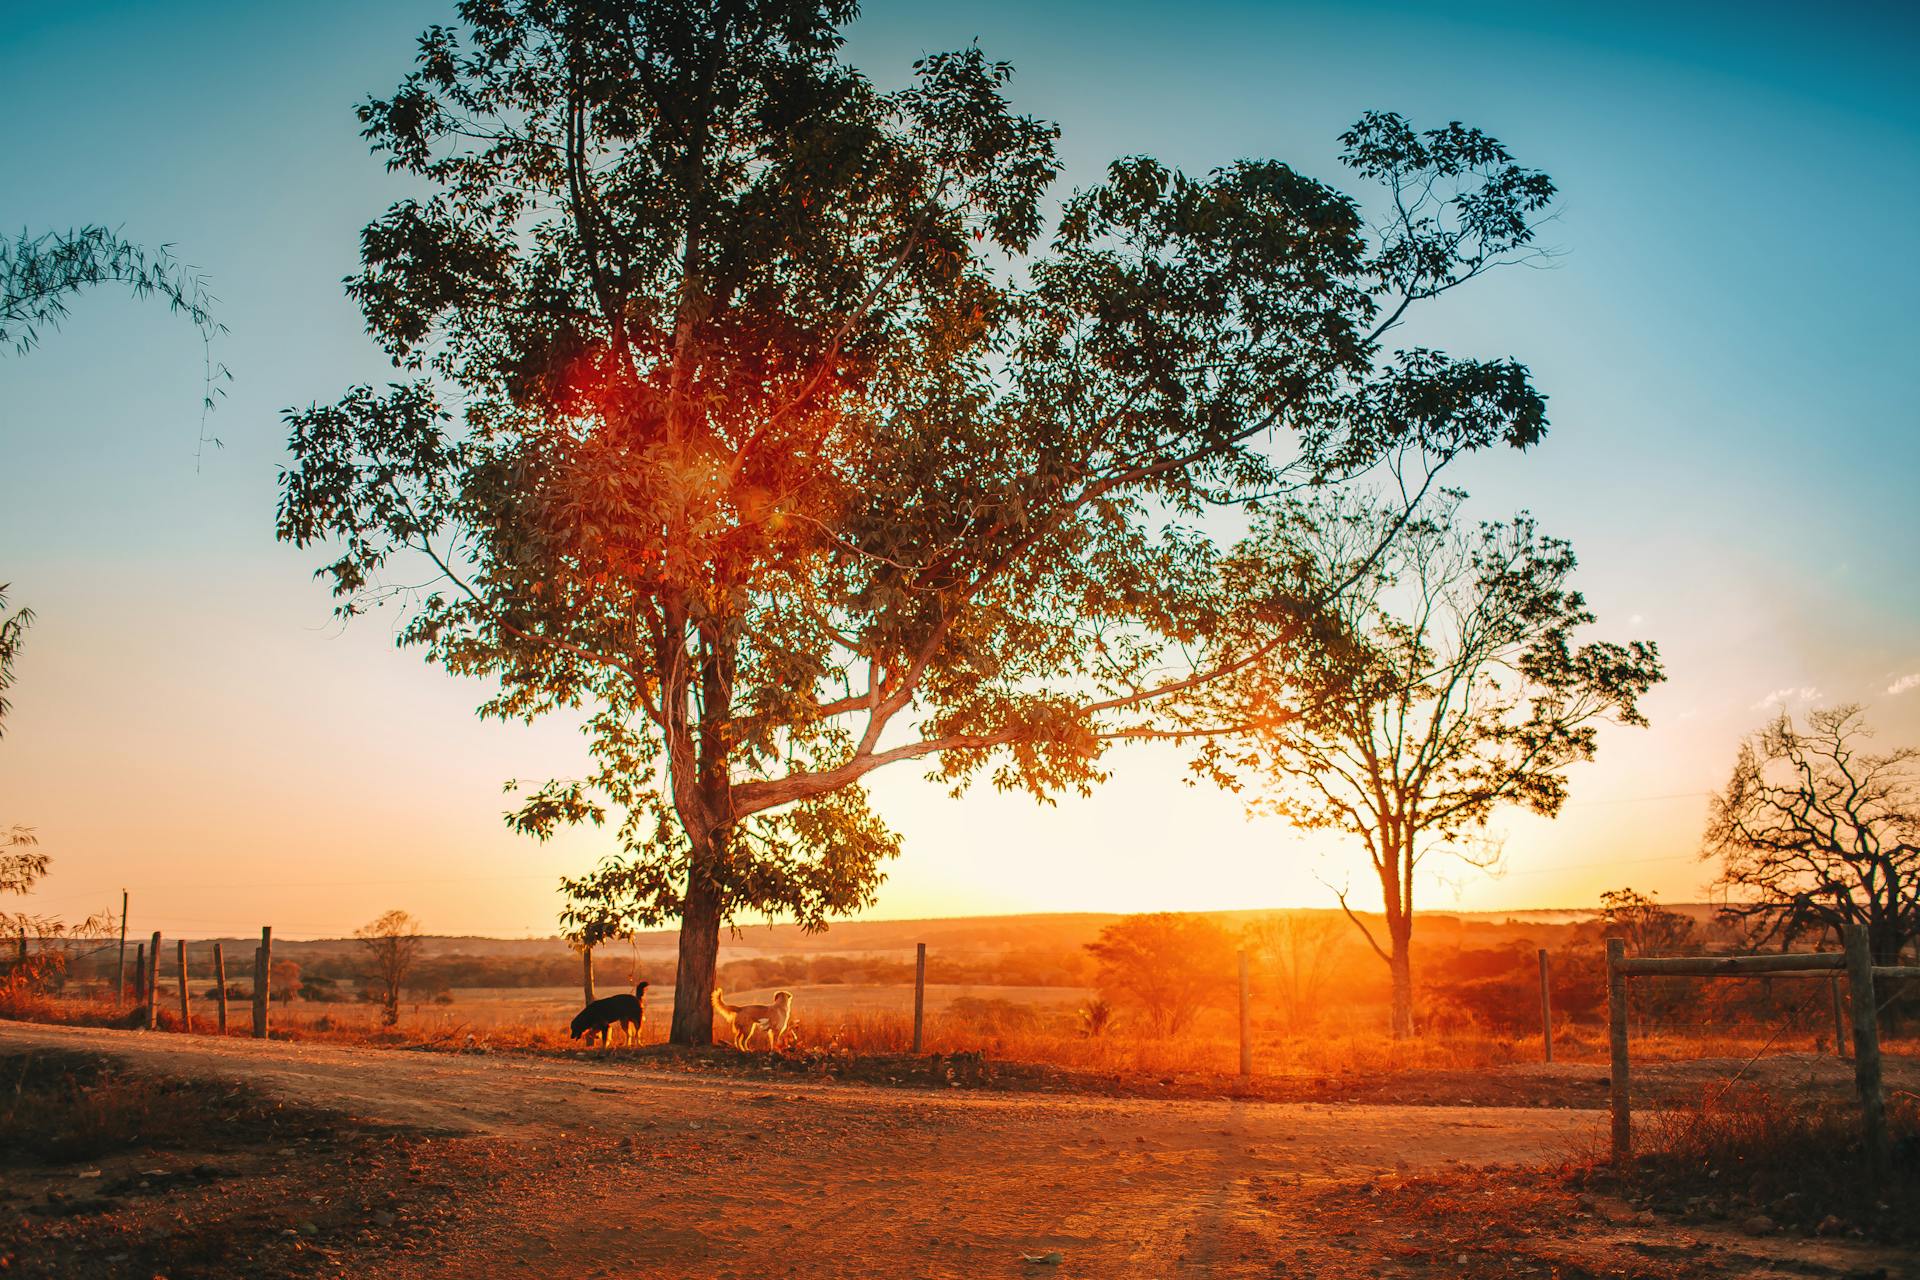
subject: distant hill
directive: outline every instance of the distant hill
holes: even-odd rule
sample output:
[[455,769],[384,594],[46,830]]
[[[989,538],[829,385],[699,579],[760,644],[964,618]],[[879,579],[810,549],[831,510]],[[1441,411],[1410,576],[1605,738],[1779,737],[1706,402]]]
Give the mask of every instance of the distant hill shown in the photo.
[[[1120,913],[1074,912],[894,920],[849,920],[811,934],[792,924],[752,924],[722,938],[722,961],[774,955],[855,954],[911,954],[916,943],[925,942],[930,950],[953,954],[987,954],[1011,951],[1076,949],[1097,939],[1102,928],[1122,918]],[[1548,946],[1559,933],[1595,916],[1594,909],[1540,909],[1513,911],[1424,913],[1417,926],[1424,942],[1483,940],[1517,928]],[[570,944],[558,937],[524,939],[432,935],[423,939],[423,956],[472,955],[535,957],[567,952]],[[599,951],[612,957],[630,951],[648,957],[669,958],[677,948],[677,931],[655,930],[637,934],[631,941],[606,945]],[[275,939],[275,954],[292,959],[349,952],[357,945],[352,938]],[[1270,909],[1202,913],[1234,929],[1252,919],[1275,914],[1340,915],[1336,909]],[[1710,903],[1671,904],[1669,908],[1704,921],[1716,910]],[[1359,916],[1374,928],[1381,922],[1377,914],[1362,912]],[[235,939],[235,948],[251,948],[253,939]]]

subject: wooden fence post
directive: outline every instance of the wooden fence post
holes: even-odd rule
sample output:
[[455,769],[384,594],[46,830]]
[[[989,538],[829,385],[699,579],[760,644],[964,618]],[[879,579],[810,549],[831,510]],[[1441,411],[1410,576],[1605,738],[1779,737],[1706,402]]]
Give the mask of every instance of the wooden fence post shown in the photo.
[[1251,1076],[1252,1053],[1250,1032],[1249,966],[1245,947],[1238,950],[1239,1039],[1239,1076],[1245,1080]]
[[128,896],[127,891],[123,889],[123,905],[120,925],[118,955],[116,973],[115,1000],[124,1004],[127,992],[125,980],[125,958]]
[[924,1010],[926,955],[926,943],[917,943],[913,1025],[912,1053],[916,1055],[922,1053],[924,1041]]
[[1544,1063],[1553,1063],[1553,1032],[1551,1016],[1550,985],[1550,966],[1549,953],[1544,947],[1538,951],[1540,1005],[1541,1010]]
[[217,990],[217,1012],[219,1033],[224,1036],[227,1032],[228,1020],[228,1003],[223,948],[221,942],[215,942],[213,955]]
[[1847,1021],[1843,999],[1841,994],[1839,974],[1835,974],[1830,977],[1830,984],[1835,1042],[1834,1051],[1836,1055],[1844,1059],[1848,1057],[1847,1038]]
[[147,968],[147,987],[145,992],[147,1011],[147,1028],[151,1030],[157,1027],[158,972],[160,967],[161,941],[162,936],[160,931],[155,931],[152,936]]
[[253,951],[253,1039],[260,1040],[267,1038],[267,1001],[273,994],[273,925],[260,925],[259,930],[259,950]]
[[146,986],[145,977],[145,943],[136,943],[136,962],[134,978],[134,992],[136,999],[144,994]]
[[1890,1151],[1877,1029],[1878,1012],[1874,988],[1873,963],[1867,931],[1863,925],[1847,925],[1844,936],[1849,981],[1856,1083],[1861,1102],[1863,1134],[1870,1174],[1876,1187],[1884,1185],[1890,1175]]
[[1612,1161],[1617,1166],[1626,1164],[1631,1154],[1631,1120],[1629,1082],[1628,1028],[1624,939],[1608,938],[1607,945],[1609,1032],[1611,1055],[1610,1092]]
[[585,1003],[590,1004],[595,1000],[595,984],[594,979],[591,947],[583,947],[582,952],[583,967],[582,971],[583,985],[583,992]]
[[177,941],[177,955],[180,987],[179,1000],[183,1030],[191,1033],[192,1027],[186,942],[182,939]]
[[260,945],[257,951],[254,1003],[254,1038],[269,1038],[269,1006],[271,975],[271,926],[263,926]]

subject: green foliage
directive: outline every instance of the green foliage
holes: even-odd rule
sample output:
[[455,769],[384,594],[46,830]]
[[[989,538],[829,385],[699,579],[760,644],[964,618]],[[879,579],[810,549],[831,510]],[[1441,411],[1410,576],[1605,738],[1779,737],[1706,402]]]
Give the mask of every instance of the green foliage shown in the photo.
[[677,916],[688,923],[683,960],[711,965],[720,922],[744,911],[786,912],[811,927],[870,902],[897,841],[869,808],[862,779],[890,763],[923,759],[956,790],[978,776],[1042,796],[1097,783],[1106,746],[1149,730],[1157,707],[1207,674],[1178,671],[1218,602],[1211,543],[1177,522],[1213,503],[1359,473],[1391,453],[1433,467],[1467,449],[1537,440],[1545,408],[1520,365],[1381,348],[1405,311],[1524,248],[1553,187],[1470,129],[1413,134],[1397,116],[1369,116],[1348,136],[1349,164],[1389,185],[1435,193],[1438,206],[1407,200],[1375,237],[1348,196],[1273,161],[1244,162],[1197,179],[1136,156],[1068,199],[1050,238],[1042,217],[1057,131],[1007,104],[1010,69],[974,48],[922,59],[908,88],[884,93],[839,56],[851,4],[782,0],[722,10],[687,0],[602,3],[472,3],[421,38],[417,67],[394,94],[362,105],[365,136],[419,191],[367,226],[350,292],[406,380],[287,414],[293,463],[283,474],[279,537],[337,549],[322,569],[347,616],[389,601],[408,611],[399,636],[453,672],[499,682],[483,713],[512,719],[583,711],[592,767],[526,790],[511,823],[538,838],[579,821],[610,826],[618,848],[597,871],[570,881],[569,934],[588,943]]
[[1277,811],[1299,826],[1349,831],[1364,840],[1378,867],[1398,852],[1419,855],[1482,828],[1497,807],[1510,803],[1551,818],[1566,800],[1566,768],[1594,756],[1600,723],[1645,724],[1638,701],[1664,675],[1651,642],[1579,641],[1579,633],[1596,619],[1570,582],[1576,563],[1570,543],[1542,535],[1528,514],[1467,528],[1458,517],[1462,494],[1449,490],[1429,509],[1417,512],[1359,493],[1291,500],[1269,511],[1225,564],[1229,592],[1244,603],[1224,634],[1230,646],[1264,635],[1287,638],[1215,690],[1221,707],[1238,717],[1248,736],[1204,756],[1228,778],[1274,782],[1268,799]]
[[208,338],[225,331],[213,318],[213,301],[205,277],[175,261],[167,245],[151,251],[101,226],[85,226],[76,231],[30,235],[23,229],[16,238],[0,238],[0,347],[9,346],[22,355],[39,343],[43,329],[56,327],[66,318],[71,297],[87,287],[107,283],[121,284],[139,297],[159,297],[173,312],[184,315]]
[[30,893],[37,882],[46,875],[50,867],[50,857],[35,847],[38,840],[30,829],[16,826],[0,834],[0,894],[24,895]]
[[89,225],[77,230],[30,235],[24,228],[15,238],[0,237],[0,349],[10,348],[22,356],[39,344],[45,331],[58,328],[68,315],[72,296],[101,284],[120,284],[137,298],[160,298],[172,313],[183,315],[199,330],[206,356],[203,416],[211,412],[231,374],[212,357],[214,339],[227,330],[213,317],[215,301],[202,274],[176,261],[168,245],[149,250],[104,227]]
[[0,583],[0,734],[4,734],[4,720],[12,706],[6,694],[15,681],[14,664],[24,642],[25,631],[32,625],[35,615],[30,608],[20,607],[8,613],[6,609],[6,594],[11,584]]

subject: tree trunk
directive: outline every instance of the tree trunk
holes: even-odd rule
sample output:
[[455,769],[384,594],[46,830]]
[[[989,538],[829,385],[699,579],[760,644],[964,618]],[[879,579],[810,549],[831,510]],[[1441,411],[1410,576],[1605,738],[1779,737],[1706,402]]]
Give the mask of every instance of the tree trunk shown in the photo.
[[1391,1030],[1394,1040],[1410,1039],[1414,1035],[1410,948],[1410,929],[1399,927],[1390,921],[1391,946],[1390,967],[1392,988],[1391,1005]]
[[715,986],[721,919],[721,897],[702,859],[697,856],[691,862],[678,946],[678,959],[670,1042],[677,1045],[705,1046],[712,1043],[712,998]]

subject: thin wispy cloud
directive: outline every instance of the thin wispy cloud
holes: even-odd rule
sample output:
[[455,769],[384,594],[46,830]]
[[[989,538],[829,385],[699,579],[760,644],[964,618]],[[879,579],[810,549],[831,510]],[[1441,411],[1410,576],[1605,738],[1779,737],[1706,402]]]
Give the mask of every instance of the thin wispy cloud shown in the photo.
[[1915,672],[1903,676],[1895,680],[1888,688],[1886,692],[1890,695],[1897,696],[1920,688],[1920,672]]
[[1752,709],[1763,710],[1779,708],[1793,702],[1808,702],[1820,697],[1820,690],[1813,686],[1778,688],[1755,703]]

